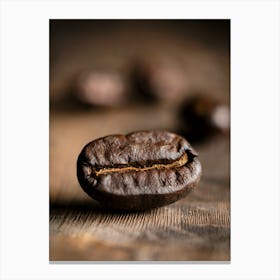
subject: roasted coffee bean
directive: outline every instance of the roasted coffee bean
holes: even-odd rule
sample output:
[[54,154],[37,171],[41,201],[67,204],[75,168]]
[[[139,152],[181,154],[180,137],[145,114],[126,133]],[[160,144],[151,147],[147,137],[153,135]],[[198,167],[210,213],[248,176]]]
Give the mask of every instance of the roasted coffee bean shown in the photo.
[[87,105],[92,106],[118,107],[124,104],[128,101],[129,95],[129,91],[125,77],[118,72],[105,70],[93,70],[83,72],[76,78],[74,83],[73,90],[75,95],[78,100]]
[[192,97],[185,101],[181,107],[180,112],[180,117],[182,124],[182,130],[185,136],[192,141],[204,141],[214,136],[219,134],[224,135],[228,134],[230,126],[230,112],[228,106],[207,95],[198,95]]
[[163,103],[168,102],[168,103],[172,102],[175,103],[182,99],[185,94],[187,90],[188,85],[187,80],[182,70],[173,60],[165,59],[157,59],[151,60],[147,60],[139,61],[135,63],[132,73],[132,79],[136,89],[144,98]]
[[83,148],[78,158],[77,165],[77,175],[80,185],[86,193],[106,207],[110,208],[130,210],[141,210],[153,208],[172,203],[185,196],[198,184],[201,174],[201,165],[197,158],[197,154],[187,141],[181,136],[165,131],[140,131],[125,135],[112,135],[92,141]]

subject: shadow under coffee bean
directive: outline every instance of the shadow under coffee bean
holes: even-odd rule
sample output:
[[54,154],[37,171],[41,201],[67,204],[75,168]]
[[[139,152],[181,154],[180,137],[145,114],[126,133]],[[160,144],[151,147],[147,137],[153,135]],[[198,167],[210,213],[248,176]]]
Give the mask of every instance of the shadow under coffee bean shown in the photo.
[[187,141],[181,136],[165,131],[140,131],[125,135],[112,135],[92,141],[85,146],[78,157],[77,166],[77,174],[79,182],[85,192],[104,206],[109,208],[129,210],[143,210],[158,207],[172,203],[185,196],[198,184],[201,174],[201,165],[197,158],[197,154]]

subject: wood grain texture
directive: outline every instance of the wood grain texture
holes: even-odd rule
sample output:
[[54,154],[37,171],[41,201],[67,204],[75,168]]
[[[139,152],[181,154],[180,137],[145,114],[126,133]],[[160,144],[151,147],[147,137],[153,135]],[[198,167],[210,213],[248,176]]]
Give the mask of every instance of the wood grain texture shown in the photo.
[[[121,261],[176,260],[205,260],[224,261],[230,259],[230,197],[229,178],[225,175],[228,168],[228,143],[227,139],[216,139],[214,145],[209,144],[199,149],[204,170],[203,176],[198,188],[185,198],[171,205],[143,212],[134,212],[130,213],[111,211],[104,209],[88,197],[83,198],[83,193],[79,185],[77,188],[80,194],[76,195],[68,190],[67,199],[52,200],[50,211],[50,260],[96,260],[101,261],[116,260]],[[204,158],[216,158],[216,160],[207,162]],[[216,164],[223,164],[217,169]]]
[[[61,257],[58,253],[64,252],[63,259],[72,260],[79,260],[81,253],[84,249],[82,260],[192,260],[225,260],[229,258],[229,225],[230,225],[228,204],[224,203],[214,204],[205,203],[198,207],[196,203],[183,207],[178,207],[175,203],[174,205],[140,213],[109,213],[105,211],[92,211],[92,209],[85,209],[81,211],[81,208],[64,210],[64,209],[52,211],[51,220],[51,234],[53,237],[51,244],[51,259],[55,260]],[[75,254],[65,254],[64,250],[65,246],[65,241],[72,246]],[[103,249],[102,255],[95,247],[108,247],[106,251]],[[124,257],[120,252],[125,251]]]
[[[49,260],[55,261],[230,261],[230,148],[229,137],[218,137],[199,145],[193,144],[199,155],[203,171],[200,184],[189,196],[170,205],[144,212],[125,213],[108,211],[102,208],[82,191],[76,177],[76,162],[81,149],[92,140],[110,134],[125,134],[136,130],[165,129],[177,133],[178,107],[167,104],[136,104],[118,109],[84,110],[77,108],[68,109],[64,103],[71,77],[84,68],[97,67],[107,67],[127,71],[127,66],[136,55],[152,56],[156,53],[167,54],[178,60],[185,71],[186,81],[191,89],[208,93],[228,103],[229,99],[229,59],[228,36],[213,38],[216,33],[209,30],[203,34],[204,27],[200,24],[199,29],[195,30],[195,22],[181,26],[180,31],[162,23],[150,26],[150,22],[145,24],[126,25],[122,23],[95,28],[71,28],[52,26],[53,30],[57,28],[51,37],[50,99],[51,103],[50,120],[50,214],[49,226],[50,248]],[[192,92],[186,92],[186,96]]]

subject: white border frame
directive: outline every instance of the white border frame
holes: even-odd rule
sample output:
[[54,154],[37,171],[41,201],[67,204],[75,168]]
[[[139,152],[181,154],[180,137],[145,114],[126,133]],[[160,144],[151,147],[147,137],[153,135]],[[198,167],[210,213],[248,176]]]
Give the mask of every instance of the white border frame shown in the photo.
[[[279,1],[105,1],[1,1],[1,152],[1,261],[0,272],[1,279],[132,279],[152,278],[157,279],[280,279],[279,266],[279,132]],[[231,227],[231,264],[170,264],[166,265],[134,264],[117,265],[111,264],[97,264],[83,265],[79,264],[57,265],[49,264],[48,255],[48,199],[49,195],[48,176],[48,133],[49,94],[48,90],[49,44],[49,19],[57,18],[86,19],[95,18],[171,18],[192,19],[223,18],[231,19],[231,136]]]

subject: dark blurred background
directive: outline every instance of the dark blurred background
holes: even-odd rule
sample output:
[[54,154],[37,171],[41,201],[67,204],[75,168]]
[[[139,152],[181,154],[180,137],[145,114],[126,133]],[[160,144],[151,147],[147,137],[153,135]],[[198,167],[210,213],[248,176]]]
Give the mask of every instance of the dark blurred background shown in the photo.
[[[229,221],[230,194],[229,145],[230,128],[229,121],[230,95],[230,20],[50,20],[50,220],[50,260],[165,260],[229,260],[229,238],[230,234]],[[203,176],[199,188],[187,198],[161,209],[180,209],[178,222],[181,226],[176,232],[176,239],[170,232],[164,237],[156,235],[165,231],[157,226],[153,228],[144,228],[136,237],[131,239],[131,225],[115,225],[107,222],[106,213],[97,212],[98,206],[81,189],[76,178],[76,160],[84,145],[96,138],[111,134],[124,134],[134,131],[148,129],[165,129],[185,136],[199,153],[203,168]],[[72,219],[79,215],[87,220],[90,215],[106,220],[106,230],[96,233],[94,221],[86,229],[82,223],[74,225]],[[190,231],[185,229],[192,223],[188,218],[190,208],[194,214],[200,209],[205,209],[205,225],[189,235]],[[81,242],[99,248],[94,252],[75,246]],[[164,255],[161,251],[161,240],[165,240],[166,251],[170,246],[172,253]],[[152,250],[149,236],[151,232],[159,243],[155,242],[156,249]],[[116,234],[116,226],[124,239],[131,240],[119,245],[119,238]],[[86,219],[78,210],[81,206],[87,205]],[[76,211],[67,224],[67,216],[73,209]],[[141,248],[136,245],[136,239],[142,244]],[[112,233],[112,237],[105,237],[107,232]],[[166,214],[158,218],[165,220]],[[135,256],[135,250],[142,253]],[[79,239],[72,240],[73,235]]]
[[204,90],[223,99],[224,102],[229,102],[229,47],[230,43],[229,20],[50,20],[50,99],[52,105],[64,97],[74,76],[88,68],[101,68],[116,69],[127,74],[131,69],[135,60],[159,57],[170,58],[180,65],[183,71],[190,90]]

